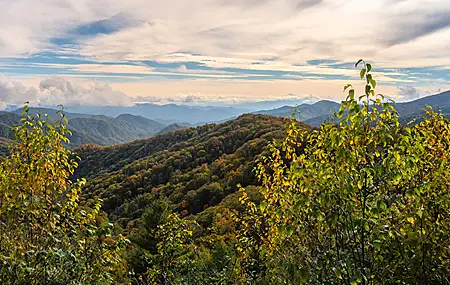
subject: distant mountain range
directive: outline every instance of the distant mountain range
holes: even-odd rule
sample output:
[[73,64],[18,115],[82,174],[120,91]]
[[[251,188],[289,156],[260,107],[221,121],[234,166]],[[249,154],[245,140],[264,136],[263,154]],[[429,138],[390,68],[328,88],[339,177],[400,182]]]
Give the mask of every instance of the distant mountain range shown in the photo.
[[[102,115],[91,115],[75,113],[66,113],[68,120],[68,126],[72,133],[70,137],[70,147],[76,147],[85,144],[90,144],[107,145],[123,143],[137,139],[151,137],[167,127],[167,125],[140,116],[136,116],[128,114],[124,114],[120,115],[115,118]],[[19,114],[22,111],[18,110],[13,112],[0,112],[0,138],[11,139],[13,135],[11,131],[11,126],[18,124],[21,117]],[[38,108],[30,108],[29,114],[34,115],[39,113],[48,115],[53,118],[58,118],[57,110]]]
[[208,122],[218,121],[238,116],[238,115],[249,112],[249,110],[230,107],[198,106],[179,105],[173,104],[159,105],[147,103],[145,104],[140,104],[130,107],[109,106],[99,107],[69,107],[67,111],[71,112],[89,114],[99,114],[114,117],[124,114],[130,114],[143,117],[161,122],[170,123],[180,123],[201,124]]
[[[57,119],[61,117],[61,116],[58,109],[46,108],[38,107],[34,107],[29,109],[29,115],[35,115],[39,114],[43,115],[47,114],[50,118]],[[91,116],[93,116],[88,114],[74,113],[68,112],[64,109],[64,114],[67,119],[80,118],[86,118]],[[22,109],[16,109],[18,110],[14,110],[10,113],[18,114],[16,115],[21,115],[23,111]]]
[[[171,132],[192,126],[200,125],[208,123],[218,123],[227,121],[245,113],[249,113],[281,117],[290,117],[295,113],[296,118],[311,126],[317,126],[325,122],[331,121],[334,117],[333,113],[337,111],[340,105],[339,103],[327,100],[323,100],[310,104],[301,104],[296,107],[287,105],[269,110],[249,111],[250,107],[243,103],[239,105],[247,109],[242,109],[230,107],[219,107],[215,106],[205,107],[168,104],[169,105],[140,104],[133,107],[70,107],[65,114],[69,121],[69,127],[73,134],[71,138],[71,147],[76,147],[85,144],[107,145],[124,143],[137,139],[146,138]],[[396,107],[403,123],[423,114],[423,109],[428,105],[439,109],[450,118],[450,90],[442,93],[403,103],[397,103]],[[21,109],[10,112],[0,112],[0,137],[4,146],[6,139],[12,138],[11,127],[19,122]],[[54,108],[30,108],[29,114],[34,115],[39,113],[46,114],[55,119],[60,116]],[[266,103],[260,102],[255,103],[258,107],[275,105],[274,100]],[[278,101],[278,103],[286,103],[290,100]]]
[[[307,124],[314,126],[318,126],[325,122],[330,122],[334,117],[333,113],[337,111],[340,105],[340,104],[332,101],[322,100],[313,104],[305,104],[297,106],[285,106],[270,110],[264,110],[255,112],[253,113],[282,117],[289,117],[295,114],[296,118],[303,121]],[[426,106],[430,106],[437,110],[441,110],[445,116],[450,117],[450,91],[446,91],[438,94],[429,96],[408,102],[400,103],[396,103],[395,106],[400,116],[400,120],[405,123],[424,114],[424,110]]]

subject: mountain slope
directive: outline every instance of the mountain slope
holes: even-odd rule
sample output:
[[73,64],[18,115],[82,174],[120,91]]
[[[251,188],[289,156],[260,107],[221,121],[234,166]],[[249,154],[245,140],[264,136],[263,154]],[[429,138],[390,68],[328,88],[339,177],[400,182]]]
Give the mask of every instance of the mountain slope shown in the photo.
[[94,139],[97,144],[106,145],[122,143],[140,138],[145,138],[150,137],[165,126],[164,125],[144,118],[131,115],[122,115],[116,118],[113,118],[101,115],[97,115],[86,118],[76,118],[69,120],[69,127]]
[[450,90],[438,94],[425,97],[413,101],[402,103],[397,103],[396,108],[399,113],[402,120],[404,122],[410,121],[416,117],[423,115],[425,109],[427,105],[432,107],[436,110],[442,110],[443,114],[450,115]]
[[118,116],[117,115],[116,120],[127,122],[131,124],[137,128],[144,131],[145,133],[153,135],[163,129],[166,125],[162,123],[140,116],[137,116],[129,114],[122,114]]
[[197,214],[219,203],[223,198],[236,191],[238,183],[244,185],[258,185],[253,169],[256,157],[263,153],[267,144],[275,138],[281,138],[284,134],[285,119],[259,115],[243,115],[236,119],[219,124],[210,124],[181,130],[147,139],[124,144],[106,147],[92,146],[84,146],[76,150],[77,155],[81,157],[81,161],[74,177],[86,177],[88,182],[84,191],[86,198],[101,197],[104,201],[103,208],[114,221],[118,221],[124,226],[141,215],[146,206],[142,201],[145,197],[157,193],[168,198],[174,210],[188,214]]
[[303,121],[314,118],[319,116],[326,115],[330,114],[335,111],[339,108],[339,103],[327,100],[322,100],[313,104],[304,104],[300,105],[295,108],[291,106],[284,106],[280,108],[269,110],[263,110],[254,113],[268,115],[280,117],[290,117],[295,111],[295,116],[299,119]]
[[19,123],[21,117],[18,115],[14,113],[8,112],[0,112],[0,137],[10,139],[13,137],[11,127]]
[[189,127],[189,126],[185,124],[181,124],[175,123],[167,126],[160,130],[156,135],[160,135],[172,132],[179,130],[185,129],[185,128]]

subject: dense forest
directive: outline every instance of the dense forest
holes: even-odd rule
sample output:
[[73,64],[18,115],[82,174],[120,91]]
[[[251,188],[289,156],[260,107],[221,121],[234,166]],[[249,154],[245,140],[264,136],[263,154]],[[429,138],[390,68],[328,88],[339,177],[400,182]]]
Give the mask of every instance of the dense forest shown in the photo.
[[372,75],[372,66],[361,60],[355,66],[361,66],[360,76],[366,85],[361,95],[350,85],[344,86],[348,96],[335,110],[335,121],[312,127],[293,118],[282,118],[259,114],[247,114],[226,122],[176,130],[150,138],[112,146],[84,145],[71,152],[67,147],[69,131],[65,117],[50,125],[45,119],[28,114],[26,107],[20,124],[11,130],[14,138],[9,144],[8,154],[0,161],[0,283],[6,284],[450,284],[450,191],[450,123],[442,114],[429,108],[416,123],[408,124],[400,118],[395,106],[374,91],[377,85]]

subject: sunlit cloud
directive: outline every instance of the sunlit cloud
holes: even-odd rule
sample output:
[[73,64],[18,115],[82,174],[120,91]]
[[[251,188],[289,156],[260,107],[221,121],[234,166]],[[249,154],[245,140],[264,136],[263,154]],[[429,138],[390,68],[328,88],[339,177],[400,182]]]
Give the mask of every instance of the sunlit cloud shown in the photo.
[[[148,0],[113,1],[109,0],[87,1],[60,0],[56,2],[48,0],[38,1],[30,0],[16,1],[0,1],[0,74],[4,74],[3,85],[1,101],[11,103],[24,98],[8,93],[15,88],[28,96],[35,91],[40,94],[39,82],[56,77],[81,86],[86,89],[77,91],[82,97],[65,98],[63,92],[53,93],[52,102],[59,99],[65,102],[90,104],[105,100],[104,92],[110,92],[112,99],[109,104],[130,104],[138,96],[145,96],[155,101],[190,103],[194,101],[230,101],[278,98],[292,94],[303,96],[310,94],[337,100],[342,97],[341,88],[348,82],[357,84],[358,74],[352,63],[361,57],[371,62],[375,68],[374,76],[384,90],[400,100],[408,100],[415,96],[405,94],[406,90],[416,90],[419,96],[425,96],[432,90],[443,90],[450,85],[450,17],[450,1],[429,0],[425,6],[421,0],[396,1],[392,0],[373,0],[369,5],[363,1],[331,0],[278,0],[264,1],[244,0],[240,1],[206,0],[183,1],[171,0],[164,1]],[[103,83],[102,91],[88,92],[87,86],[93,82]],[[127,103],[118,100],[117,93],[133,99]],[[27,85],[20,78],[36,78],[35,84]],[[88,96],[97,96],[102,99],[87,100]],[[39,97],[36,102],[45,102],[44,97]]]

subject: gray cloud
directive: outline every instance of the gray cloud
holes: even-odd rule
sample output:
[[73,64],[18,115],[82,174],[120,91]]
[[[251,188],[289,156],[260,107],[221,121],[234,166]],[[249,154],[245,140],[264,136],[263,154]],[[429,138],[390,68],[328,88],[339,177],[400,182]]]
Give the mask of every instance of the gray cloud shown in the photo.
[[399,86],[401,87],[397,87],[397,90],[398,100],[403,101],[408,101],[420,98],[422,95],[420,91],[416,88],[412,86]]
[[391,46],[411,41],[418,38],[438,31],[450,27],[450,9],[439,10],[437,9],[432,11],[420,13],[413,13],[411,12],[402,14],[395,17],[390,21],[389,30],[381,36],[381,40],[384,41],[387,45]]
[[323,3],[323,0],[295,0],[296,6],[295,4],[296,9],[304,9],[312,7],[320,4]]

